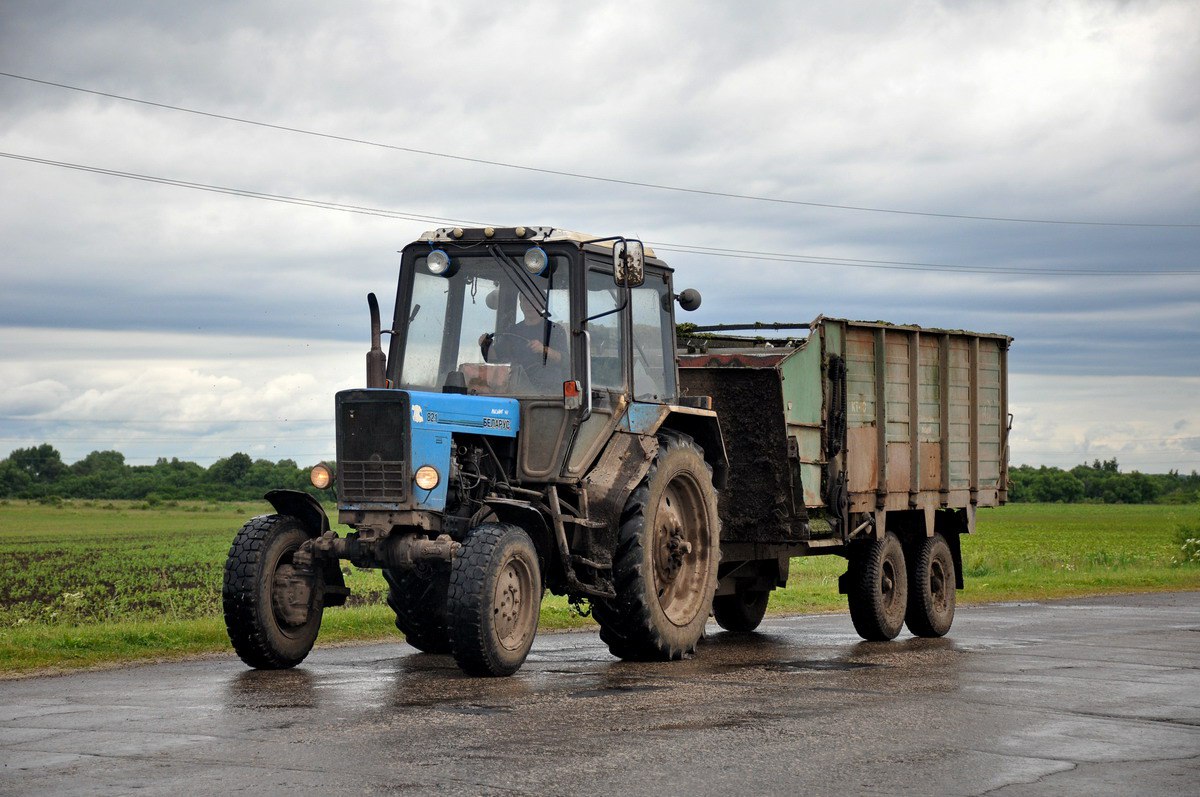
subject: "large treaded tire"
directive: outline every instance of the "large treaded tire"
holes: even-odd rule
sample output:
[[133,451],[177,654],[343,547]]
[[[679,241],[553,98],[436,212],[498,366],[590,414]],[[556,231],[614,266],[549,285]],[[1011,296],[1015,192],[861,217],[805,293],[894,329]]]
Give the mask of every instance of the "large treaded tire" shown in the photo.
[[888,531],[883,539],[863,543],[850,562],[851,581],[848,596],[849,609],[855,629],[862,638],[872,641],[887,641],[895,638],[902,628],[907,608],[908,577],[903,548],[898,538]]
[[314,585],[309,603],[306,622],[290,625],[275,609],[273,599],[276,574],[280,566],[290,566],[292,555],[309,537],[295,517],[284,515],[270,515],[255,518],[246,523],[235,537],[226,561],[222,594],[224,618],[230,640],[239,657],[249,666],[259,669],[284,669],[296,666],[308,655],[317,637],[323,613],[320,582]]
[[447,624],[447,593],[450,575],[449,567],[441,564],[423,568],[383,569],[383,576],[389,587],[387,602],[395,614],[395,623],[409,644],[421,651],[433,654],[445,654],[450,652],[450,642]]
[[[711,469],[705,461],[702,450],[685,434],[659,434],[659,449],[648,472],[630,496],[623,511],[613,566],[616,598],[596,607],[595,616],[600,626],[600,636],[615,656],[629,660],[675,660],[691,655],[703,635],[717,583],[720,526]],[[688,541],[691,549],[682,555],[669,553],[664,543]]]
[[713,602],[713,616],[718,625],[727,631],[739,633],[746,633],[754,631],[764,618],[769,600],[769,590],[742,590],[730,595],[717,596]]
[[940,533],[918,540],[909,551],[909,592],[905,622],[911,632],[918,637],[942,637],[949,631],[953,621],[956,599],[956,577],[953,557],[948,543]]
[[528,534],[516,525],[505,523],[483,523],[470,531],[451,566],[447,597],[447,614],[451,652],[464,673],[476,676],[507,676],[516,672],[525,661],[537,631],[543,589],[538,554]]

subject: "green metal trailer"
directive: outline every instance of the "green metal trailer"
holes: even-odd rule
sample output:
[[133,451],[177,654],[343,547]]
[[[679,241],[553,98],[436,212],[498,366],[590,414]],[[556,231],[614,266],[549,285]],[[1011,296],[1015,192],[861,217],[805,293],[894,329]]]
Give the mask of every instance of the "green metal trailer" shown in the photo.
[[[735,626],[757,625],[754,615],[766,605],[765,592],[785,582],[790,556],[832,553],[845,556],[851,564],[840,585],[849,596],[856,627],[868,638],[893,638],[907,613],[916,632],[950,627],[955,586],[962,587],[960,535],[974,531],[976,509],[1005,503],[1007,479],[1007,352],[1012,338],[1000,335],[821,317],[808,324],[701,327],[679,339],[680,382],[686,394],[709,396],[719,419],[729,463],[729,480],[720,497],[722,560],[716,606],[719,622],[723,603]],[[921,617],[920,607],[910,610],[901,580],[927,581],[931,574],[915,572],[914,564],[931,555],[939,594],[927,596],[943,610],[938,623]],[[734,336],[730,329],[754,329],[756,336]],[[889,590],[901,605],[888,606]]]

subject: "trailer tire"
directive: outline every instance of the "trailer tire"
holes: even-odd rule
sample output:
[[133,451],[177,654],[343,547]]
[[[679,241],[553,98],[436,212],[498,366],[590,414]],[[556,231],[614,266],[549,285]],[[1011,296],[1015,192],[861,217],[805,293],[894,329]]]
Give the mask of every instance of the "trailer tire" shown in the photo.
[[450,643],[447,625],[447,594],[450,572],[445,564],[438,565],[383,569],[383,576],[389,587],[387,602],[395,614],[395,624],[405,637],[406,642],[421,651],[433,654],[445,654],[450,652]]
[[954,618],[956,595],[954,559],[949,544],[941,534],[936,534],[931,537],[921,538],[911,547],[908,584],[909,590],[905,622],[911,632],[918,637],[942,637],[949,631]]
[[903,548],[898,538],[888,531],[882,539],[861,544],[850,560],[849,575],[848,605],[855,629],[862,638],[872,641],[887,641],[895,638],[903,626],[908,604],[908,575]]
[[490,522],[481,524],[469,532],[451,566],[447,596],[447,613],[450,647],[456,661],[465,673],[476,676],[507,676],[516,672],[526,659],[537,631],[543,587],[537,550],[528,534],[514,524]]
[[254,518],[245,524],[237,534],[229,551],[224,572],[222,599],[224,618],[229,638],[239,657],[248,665],[257,669],[286,669],[298,665],[309,654],[318,634],[323,614],[321,572],[316,568],[306,601],[299,606],[285,603],[289,584],[294,582],[295,572],[291,557],[309,537],[296,517],[276,514]]
[[745,633],[754,631],[760,624],[765,615],[769,599],[769,590],[740,590],[731,595],[717,596],[713,602],[713,611],[714,619],[720,627],[730,632]]
[[702,450],[686,435],[671,432],[659,434],[659,449],[647,474],[631,494],[623,510],[613,568],[616,597],[597,614],[601,638],[618,658],[633,660],[675,660],[691,655],[700,639],[712,607],[720,555],[720,526],[711,467],[706,463]]

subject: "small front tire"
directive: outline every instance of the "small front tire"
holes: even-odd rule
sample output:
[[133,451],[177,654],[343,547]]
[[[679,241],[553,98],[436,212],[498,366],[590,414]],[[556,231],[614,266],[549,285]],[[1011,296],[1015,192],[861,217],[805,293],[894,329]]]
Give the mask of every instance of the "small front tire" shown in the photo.
[[383,575],[389,587],[387,602],[395,614],[395,623],[409,644],[421,651],[433,654],[450,653],[450,645],[446,609],[449,569],[444,563],[407,568],[383,569]]
[[256,517],[245,524],[236,536],[227,558],[222,593],[223,611],[228,634],[235,651],[246,664],[257,669],[284,669],[296,666],[308,655],[317,637],[323,614],[321,575],[319,569],[305,571],[293,564],[293,556],[309,537],[296,518],[285,514]]
[[447,598],[450,648],[459,667],[467,674],[478,676],[510,676],[522,666],[533,643],[539,621],[542,587],[538,553],[528,534],[517,526],[506,523],[484,523],[471,530],[452,563]]
[[752,632],[759,626],[765,615],[769,599],[769,590],[741,590],[729,595],[717,596],[713,602],[713,616],[718,625],[727,631],[741,633]]

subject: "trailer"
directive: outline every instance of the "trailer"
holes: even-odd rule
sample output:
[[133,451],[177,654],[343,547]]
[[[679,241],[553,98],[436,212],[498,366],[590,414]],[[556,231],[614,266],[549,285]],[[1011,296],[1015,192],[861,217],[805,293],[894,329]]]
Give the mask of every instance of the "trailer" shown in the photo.
[[[766,604],[766,591],[785,582],[790,557],[830,553],[847,557],[852,566],[839,584],[848,596],[856,628],[869,639],[893,638],[908,613],[914,633],[946,632],[953,615],[954,587],[962,588],[960,535],[974,532],[977,508],[1003,505],[1007,496],[1008,440],[1007,367],[1009,336],[820,317],[807,324],[756,324],[697,327],[679,340],[680,383],[686,394],[708,396],[720,422],[729,466],[728,482],[720,497],[722,565],[716,603],[717,621],[740,630],[756,625]],[[906,575],[924,583],[929,577],[910,566],[921,558],[933,558],[937,616],[892,600]],[[860,572],[869,564],[895,573],[877,597]],[[901,568],[896,547],[912,561]],[[731,330],[759,332],[754,336],[731,336]]]

